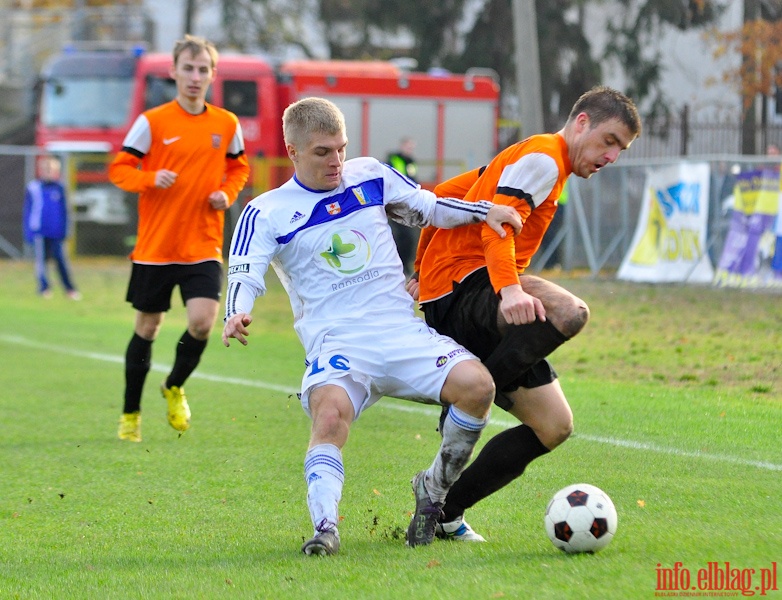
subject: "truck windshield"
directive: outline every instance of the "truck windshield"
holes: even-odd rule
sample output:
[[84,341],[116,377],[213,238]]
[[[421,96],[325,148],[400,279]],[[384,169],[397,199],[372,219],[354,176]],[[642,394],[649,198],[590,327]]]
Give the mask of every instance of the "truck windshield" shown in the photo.
[[114,77],[103,77],[60,77],[47,80],[43,88],[40,119],[43,124],[50,127],[85,127],[105,128],[126,126],[129,119],[133,82],[132,78]]

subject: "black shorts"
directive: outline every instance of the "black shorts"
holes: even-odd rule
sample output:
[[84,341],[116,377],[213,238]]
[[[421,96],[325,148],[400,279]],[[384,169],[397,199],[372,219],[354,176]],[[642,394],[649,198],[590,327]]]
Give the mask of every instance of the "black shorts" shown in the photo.
[[221,297],[223,281],[222,264],[216,261],[206,261],[201,263],[184,265],[178,264],[161,265],[133,264],[126,299],[138,311],[150,313],[166,312],[170,309],[172,292],[175,286],[179,286],[183,304],[193,298],[207,298],[219,301]]
[[[481,359],[485,361],[498,345],[502,338],[497,321],[500,299],[492,287],[487,270],[485,266],[471,274],[460,283],[454,283],[453,292],[443,298],[422,304],[426,322],[440,333],[453,338]],[[511,386],[506,386],[503,391],[510,391],[519,387],[527,389],[549,384],[556,379],[557,375],[550,363],[544,358],[514,380]]]

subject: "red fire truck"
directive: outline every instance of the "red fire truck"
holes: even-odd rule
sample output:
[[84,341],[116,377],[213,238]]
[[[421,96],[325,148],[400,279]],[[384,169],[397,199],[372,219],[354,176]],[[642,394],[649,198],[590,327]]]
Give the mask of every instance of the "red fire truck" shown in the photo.
[[[349,140],[347,156],[369,155],[384,160],[405,135],[415,138],[420,181],[427,187],[469,168],[487,163],[497,150],[499,87],[492,73],[479,69],[465,74],[412,72],[386,61],[290,61],[276,64],[264,57],[221,53],[216,75],[207,100],[235,112],[241,123],[248,155],[253,163],[253,180],[239,205],[264,189],[280,183],[291,174],[282,139],[281,115],[285,107],[301,97],[320,96],[332,100],[345,113]],[[105,167],[111,155],[118,151],[128,129],[140,112],[174,98],[177,89],[168,74],[172,56],[135,49],[119,50],[96,50],[69,48],[51,58],[43,68],[36,131],[37,146],[67,155],[74,180],[75,221],[84,229],[91,223],[103,226],[102,238],[116,239],[105,227],[121,229],[123,239],[135,227],[132,201],[108,182]]]

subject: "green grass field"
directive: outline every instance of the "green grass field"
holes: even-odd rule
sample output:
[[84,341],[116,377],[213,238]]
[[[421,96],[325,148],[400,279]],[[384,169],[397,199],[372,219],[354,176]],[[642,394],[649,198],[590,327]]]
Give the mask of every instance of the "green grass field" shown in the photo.
[[[407,549],[403,536],[414,502],[408,479],[431,462],[439,442],[436,408],[385,399],[354,424],[344,455],[347,477],[341,507],[341,554],[322,559],[301,555],[300,544],[311,534],[302,466],[310,425],[294,394],[301,378],[303,353],[293,332],[287,298],[275,281],[268,296],[257,301],[249,347],[223,348],[218,327],[199,368],[186,387],[193,412],[192,429],[181,437],[166,424],[164,403],[157,390],[184,327],[184,311],[179,305],[169,314],[155,348],[143,406],[143,443],[123,443],[115,438],[123,385],[123,354],[132,329],[133,311],[123,300],[130,266],[124,260],[80,259],[73,266],[85,300],[73,303],[58,293],[48,302],[35,296],[31,263],[0,261],[0,585],[0,598],[273,598],[443,599],[546,598],[653,598],[673,582],[697,587],[700,571],[704,595],[730,586],[733,595],[781,596],[777,564],[782,561],[782,297],[700,287],[642,285],[556,274],[551,278],[583,297],[591,306],[592,320],[583,333],[558,350],[552,358],[574,411],[576,432],[561,448],[533,463],[523,477],[467,512],[471,525],[489,540],[485,545],[436,542],[428,547]],[[593,483],[611,495],[620,516],[616,539],[596,555],[566,555],[553,547],[543,529],[546,501],[560,488],[575,482]],[[496,408],[483,440],[513,422]]]

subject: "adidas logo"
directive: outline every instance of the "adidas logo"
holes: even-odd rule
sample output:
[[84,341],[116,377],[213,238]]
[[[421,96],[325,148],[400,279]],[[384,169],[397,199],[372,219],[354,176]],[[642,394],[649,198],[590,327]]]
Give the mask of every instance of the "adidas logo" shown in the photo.
[[305,217],[304,216],[304,215],[298,211],[296,211],[290,221],[290,223],[293,223]]

